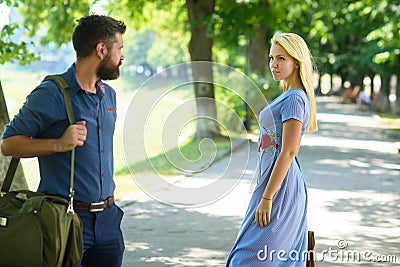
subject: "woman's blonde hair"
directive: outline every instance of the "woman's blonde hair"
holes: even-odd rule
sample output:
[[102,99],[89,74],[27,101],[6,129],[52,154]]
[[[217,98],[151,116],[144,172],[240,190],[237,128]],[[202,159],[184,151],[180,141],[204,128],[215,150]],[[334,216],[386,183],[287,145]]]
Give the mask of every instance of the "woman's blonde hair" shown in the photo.
[[271,40],[271,43],[281,45],[285,49],[287,53],[295,59],[299,64],[300,75],[301,81],[304,87],[310,103],[310,118],[306,129],[308,133],[309,132],[314,132],[318,130],[316,115],[316,108],[313,83],[313,71],[317,69],[314,64],[312,56],[305,41],[299,35],[292,33],[276,33]]

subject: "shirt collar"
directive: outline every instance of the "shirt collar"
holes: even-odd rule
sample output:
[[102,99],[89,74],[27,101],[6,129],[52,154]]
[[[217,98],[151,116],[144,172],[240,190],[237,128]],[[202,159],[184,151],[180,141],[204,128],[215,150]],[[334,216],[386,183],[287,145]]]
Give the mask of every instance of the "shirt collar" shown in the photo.
[[[65,74],[65,77],[70,85],[71,95],[74,94],[78,93],[79,90],[83,90],[82,89],[77,81],[76,77],[75,68],[75,63],[73,63],[67,70]],[[99,79],[96,83],[96,87],[101,90],[97,90],[97,93],[100,93],[102,96],[105,92],[105,87],[104,83],[100,80]]]
[[75,70],[75,63],[73,63],[67,70],[64,75],[70,86],[71,95],[76,94],[81,88],[78,82],[77,82]]
[[96,87],[99,88],[100,88],[101,91],[104,95],[106,88],[105,90],[105,86],[104,83],[100,80],[99,79],[96,83]]

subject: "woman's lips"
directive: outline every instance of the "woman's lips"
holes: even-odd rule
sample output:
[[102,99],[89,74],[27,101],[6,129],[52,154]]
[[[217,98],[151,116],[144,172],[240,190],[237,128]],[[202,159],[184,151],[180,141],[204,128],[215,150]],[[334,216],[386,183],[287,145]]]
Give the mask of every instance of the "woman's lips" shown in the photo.
[[276,75],[277,74],[280,72],[276,70],[272,70],[272,74]]

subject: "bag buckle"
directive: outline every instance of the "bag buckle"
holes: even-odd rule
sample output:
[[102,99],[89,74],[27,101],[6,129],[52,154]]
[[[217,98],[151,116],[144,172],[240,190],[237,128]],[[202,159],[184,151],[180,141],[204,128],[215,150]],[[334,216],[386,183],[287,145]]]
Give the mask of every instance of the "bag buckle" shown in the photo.
[[70,213],[74,215],[75,213],[73,206],[73,194],[70,194],[70,199],[69,204],[67,208],[67,213]]
[[75,212],[73,208],[73,205],[70,203],[67,208],[67,213],[69,213],[74,214]]
[[96,212],[103,211],[105,207],[104,207],[105,205],[105,201],[101,201],[99,202],[95,202],[91,203],[89,211],[92,212]]
[[0,226],[5,227],[7,226],[7,221],[9,220],[5,217],[0,217]]

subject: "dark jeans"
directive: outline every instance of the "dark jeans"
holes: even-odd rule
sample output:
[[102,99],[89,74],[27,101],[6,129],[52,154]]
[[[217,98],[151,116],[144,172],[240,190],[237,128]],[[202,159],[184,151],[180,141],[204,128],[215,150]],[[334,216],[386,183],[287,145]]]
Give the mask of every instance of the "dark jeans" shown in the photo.
[[123,216],[123,212],[114,202],[111,206],[99,212],[80,211],[80,210],[76,211],[80,217],[83,225],[84,256],[80,265],[82,267],[120,267],[122,264],[122,260],[124,249],[125,249],[123,237],[120,225]]

